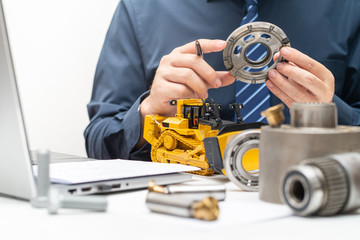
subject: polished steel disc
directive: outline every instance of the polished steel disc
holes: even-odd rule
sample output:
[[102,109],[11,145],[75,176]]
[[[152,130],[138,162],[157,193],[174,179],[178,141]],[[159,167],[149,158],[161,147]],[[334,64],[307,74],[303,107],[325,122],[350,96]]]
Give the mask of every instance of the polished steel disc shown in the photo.
[[[273,24],[265,22],[253,22],[241,26],[230,35],[227,40],[227,45],[223,52],[223,59],[225,66],[232,76],[242,82],[256,84],[265,82],[268,78],[268,73],[270,70],[275,68],[277,63],[284,60],[280,55],[276,62],[273,62],[273,56],[279,51],[281,47],[290,46],[289,40],[284,32],[280,28]],[[254,50],[260,47],[265,51],[264,52],[260,59],[252,59],[251,54]]]

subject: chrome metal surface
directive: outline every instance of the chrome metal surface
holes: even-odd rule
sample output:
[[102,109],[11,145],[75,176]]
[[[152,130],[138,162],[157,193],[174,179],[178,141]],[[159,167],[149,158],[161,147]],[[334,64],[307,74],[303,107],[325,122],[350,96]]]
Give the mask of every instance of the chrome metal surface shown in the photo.
[[[232,76],[241,81],[247,83],[251,83],[253,84],[265,82],[268,78],[268,72],[276,67],[277,63],[283,61],[283,59],[280,55],[276,62],[273,62],[273,58],[275,53],[279,52],[280,48],[286,46],[290,46],[290,43],[285,33],[280,28],[273,24],[265,22],[253,22],[241,26],[231,33],[227,40],[227,45],[223,52],[223,59],[225,66]],[[248,58],[247,51],[253,44],[263,45],[266,49],[266,54],[262,59],[254,60]],[[249,70],[248,68],[255,70],[253,71]]]
[[359,180],[360,172],[360,153],[346,153],[330,155],[320,158],[314,158],[301,161],[299,165],[291,168],[286,175],[283,182],[283,196],[285,201],[292,210],[297,214],[302,216],[313,215],[318,215],[325,216],[338,214],[343,212],[350,211],[360,208],[360,184]]
[[360,151],[360,127],[340,126],[336,128],[295,128],[288,125],[283,125],[279,128],[272,128],[269,126],[262,127],[260,139],[260,157],[259,196],[261,200],[274,203],[282,203],[281,196],[281,183],[285,176],[287,170],[292,166],[296,165],[304,159],[322,157],[326,155],[331,154],[355,151]]
[[335,103],[293,103],[291,109],[291,126],[296,127],[310,127],[329,128],[333,128],[337,127],[337,109]]

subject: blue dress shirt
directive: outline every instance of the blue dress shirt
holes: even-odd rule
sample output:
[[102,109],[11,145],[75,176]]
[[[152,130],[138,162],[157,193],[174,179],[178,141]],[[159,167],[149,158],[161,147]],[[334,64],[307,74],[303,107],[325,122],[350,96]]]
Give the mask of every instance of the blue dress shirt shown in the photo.
[[[114,15],[106,37],[96,70],[91,101],[88,105],[90,122],[85,131],[86,147],[89,157],[101,159],[117,158],[150,160],[150,144],[145,144],[141,149],[135,150],[134,148],[140,138],[140,120],[139,105],[147,95],[159,63],[162,57],[168,54],[175,48],[200,38],[213,39],[226,39],[239,25],[245,13],[244,1],[238,0],[215,0],[211,1],[201,0],[124,0],[119,3]],[[325,65],[335,75],[335,95],[333,100],[338,108],[339,124],[348,125],[360,125],[360,0],[302,0],[259,0],[259,20],[273,23],[282,28],[289,38],[292,46]],[[208,96],[224,106],[221,115],[223,119],[233,120],[234,113],[224,107],[235,101],[235,84],[210,91]],[[222,52],[205,54],[205,60],[216,70],[225,70],[222,58]],[[281,103],[279,99],[271,95],[271,105]],[[289,121],[288,108],[285,113],[287,122]]]

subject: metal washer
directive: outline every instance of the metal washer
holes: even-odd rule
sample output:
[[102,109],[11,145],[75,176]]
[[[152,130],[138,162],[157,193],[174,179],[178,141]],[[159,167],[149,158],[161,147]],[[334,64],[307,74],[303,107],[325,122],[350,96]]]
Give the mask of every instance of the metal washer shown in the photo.
[[[246,83],[256,84],[265,82],[268,78],[268,73],[270,70],[275,68],[278,62],[284,61],[281,56],[269,67],[275,53],[279,52],[280,48],[286,46],[290,46],[289,40],[283,30],[273,24],[265,22],[253,22],[241,26],[231,33],[227,40],[227,45],[223,52],[223,60],[226,68],[234,78]],[[263,45],[267,48],[267,53],[265,57],[257,61],[249,59],[246,55],[247,49],[252,45],[258,43]],[[258,69],[266,68],[264,67],[269,66],[265,69],[260,71],[250,72],[245,68]],[[240,47],[239,53],[235,53],[238,47]]]

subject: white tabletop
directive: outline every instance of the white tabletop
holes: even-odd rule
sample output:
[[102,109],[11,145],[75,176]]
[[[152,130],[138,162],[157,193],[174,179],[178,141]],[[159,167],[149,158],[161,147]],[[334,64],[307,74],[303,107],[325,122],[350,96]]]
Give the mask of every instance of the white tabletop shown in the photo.
[[4,197],[0,197],[0,239],[187,239],[224,239],[229,236],[235,239],[263,239],[339,239],[343,238],[354,239],[360,239],[360,212],[332,217],[312,217],[306,218],[294,216],[287,206],[262,202],[258,198],[258,193],[250,192],[242,192],[231,183],[220,177],[211,178],[195,176],[193,181],[186,184],[200,184],[225,183],[227,187],[226,201],[220,203],[220,215],[217,221],[210,222],[194,219],[173,216],[150,212],[145,204],[146,190],[133,191],[107,195],[109,202],[108,211],[104,213],[65,209],[61,209],[57,215],[49,215],[45,209],[35,209],[27,202]]

